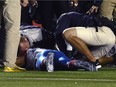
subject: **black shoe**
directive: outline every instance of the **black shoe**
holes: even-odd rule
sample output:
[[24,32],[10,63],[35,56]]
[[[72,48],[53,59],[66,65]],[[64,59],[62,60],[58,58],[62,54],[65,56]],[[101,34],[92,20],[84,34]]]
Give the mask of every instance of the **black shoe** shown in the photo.
[[91,62],[96,68],[96,70],[100,69],[102,67],[98,59],[97,58],[96,62]]

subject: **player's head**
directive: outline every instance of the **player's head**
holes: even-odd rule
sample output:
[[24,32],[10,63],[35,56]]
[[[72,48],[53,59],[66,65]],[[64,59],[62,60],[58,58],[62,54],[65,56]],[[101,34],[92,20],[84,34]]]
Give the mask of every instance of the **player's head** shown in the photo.
[[21,36],[18,49],[18,55],[25,55],[27,50],[28,50],[30,46],[29,42],[27,38],[23,36]]

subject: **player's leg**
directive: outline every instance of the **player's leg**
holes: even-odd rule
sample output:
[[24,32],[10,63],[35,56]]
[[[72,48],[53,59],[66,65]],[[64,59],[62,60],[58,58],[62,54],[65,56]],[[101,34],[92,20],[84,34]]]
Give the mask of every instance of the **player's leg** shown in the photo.
[[[64,31],[64,38],[73,46],[79,51],[86,56],[89,60],[95,64],[97,64],[96,67],[99,63],[97,59],[96,61],[96,56],[95,56],[96,54],[98,56],[97,54],[99,53],[106,54],[106,52],[107,52],[111,49],[115,42],[115,37],[113,33],[109,28],[105,27],[100,28],[98,32],[96,32],[96,29],[91,27],[92,28],[77,27],[76,29],[74,28],[70,28]],[[93,46],[101,46],[100,48],[102,49],[97,48],[97,49],[92,51],[92,52],[88,49],[88,45]],[[105,55],[101,55],[99,56],[104,56]],[[93,56],[93,52],[94,52],[95,55],[94,54]],[[108,37],[107,38],[107,39],[104,38]],[[112,39],[110,38],[111,36],[112,38]],[[104,50],[105,52],[105,53],[103,52]]]
[[[74,28],[69,28],[64,31],[63,34],[66,41],[68,42],[80,52],[88,57],[88,59],[92,61],[93,62],[97,61],[96,60],[92,54],[91,54],[90,50],[89,50],[87,45],[86,45],[85,41],[88,41],[90,39],[86,37],[88,37],[87,33],[88,34],[91,34],[86,32],[84,26],[83,28],[81,27],[78,28],[80,29],[76,30],[76,28],[72,27]],[[80,37],[79,36],[77,33],[77,31],[81,32],[80,33]],[[81,36],[85,37],[83,38],[85,39],[80,38]]]
[[55,68],[59,69],[68,70],[76,70],[82,68],[80,69],[84,69],[90,71],[96,71],[96,69],[94,65],[88,62],[83,61],[79,60],[72,60],[66,56],[63,52],[59,51],[56,51],[55,49],[54,54],[55,52],[54,60]]

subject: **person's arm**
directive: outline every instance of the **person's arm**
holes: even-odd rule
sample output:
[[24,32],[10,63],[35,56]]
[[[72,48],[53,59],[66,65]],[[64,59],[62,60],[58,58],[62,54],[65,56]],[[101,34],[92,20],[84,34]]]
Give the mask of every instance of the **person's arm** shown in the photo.
[[85,13],[90,14],[95,12],[96,14],[98,11],[98,9],[102,2],[102,0],[93,0],[93,4],[91,8]]

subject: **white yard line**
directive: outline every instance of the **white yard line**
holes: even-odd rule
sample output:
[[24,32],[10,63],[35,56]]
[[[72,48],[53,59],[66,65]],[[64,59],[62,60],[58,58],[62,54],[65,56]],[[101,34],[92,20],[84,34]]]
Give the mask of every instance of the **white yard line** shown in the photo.
[[53,80],[54,82],[54,80],[58,81],[56,80],[61,81],[59,80],[63,81],[61,80],[70,81],[87,81],[100,82],[98,81],[103,82],[116,82],[116,80],[106,79],[78,79],[64,78],[22,78],[18,77],[20,78],[16,78],[14,77],[10,78],[6,77],[8,78],[2,78],[3,81],[3,79],[6,80],[4,79],[11,80],[9,79],[14,80]]

